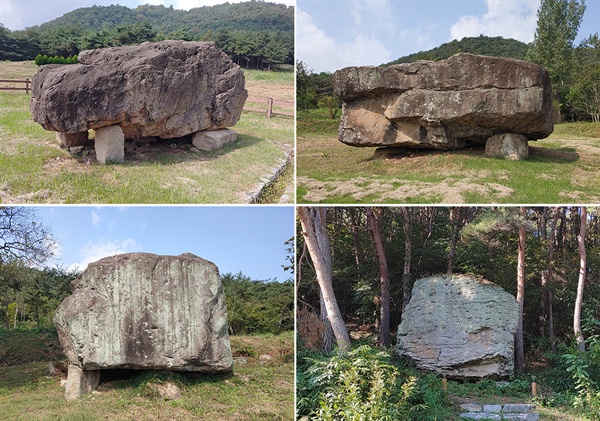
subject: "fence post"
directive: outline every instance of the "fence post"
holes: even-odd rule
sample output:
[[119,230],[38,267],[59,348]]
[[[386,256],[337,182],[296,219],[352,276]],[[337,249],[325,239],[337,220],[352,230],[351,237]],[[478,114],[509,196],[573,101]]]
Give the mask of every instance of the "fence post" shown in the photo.
[[26,78],[26,94],[29,94],[29,80],[30,79]]
[[267,111],[267,117],[270,118],[271,118],[273,102],[273,98],[268,98]]

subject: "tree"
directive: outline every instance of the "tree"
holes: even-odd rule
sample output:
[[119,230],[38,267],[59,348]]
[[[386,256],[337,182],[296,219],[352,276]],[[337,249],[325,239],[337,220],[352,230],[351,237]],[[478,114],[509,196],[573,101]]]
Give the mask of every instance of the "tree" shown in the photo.
[[547,69],[549,73],[553,90],[554,100],[559,102],[559,106],[563,105],[566,93],[571,80],[571,75],[573,51],[573,43],[577,35],[582,18],[585,11],[585,1],[571,0],[542,0],[538,13],[537,27],[532,45],[527,54],[527,59],[541,65]]
[[585,344],[583,335],[581,329],[581,311],[583,300],[587,262],[585,244],[585,238],[587,218],[587,210],[585,206],[580,207],[580,228],[579,235],[577,236],[580,259],[579,276],[578,275],[577,291],[573,322],[573,326],[574,332],[578,346],[581,351],[585,351]]
[[576,62],[574,64],[576,75],[575,79],[567,94],[566,99],[574,110],[582,113],[585,118],[591,118],[593,122],[600,122],[600,40],[597,33],[587,38],[581,42],[575,53]]
[[46,262],[53,255],[55,242],[51,234],[50,228],[38,222],[36,213],[32,208],[24,207],[0,207],[0,267],[13,261],[17,261],[27,266],[39,266]]
[[524,368],[524,354],[523,331],[524,294],[525,274],[525,255],[526,233],[524,217],[525,219],[525,209],[522,205],[519,209],[519,215],[521,216],[522,220],[519,225],[518,248],[517,279],[517,295],[516,297],[518,305],[518,317],[517,332],[515,338],[515,368],[518,373],[522,372]]
[[[385,252],[384,246],[380,230],[380,223],[375,216],[373,212],[373,208],[367,207],[366,212],[368,222],[375,248],[379,266],[381,292],[380,295],[380,312],[379,335],[379,343],[381,347],[389,347],[391,343],[389,335],[390,327],[390,284],[388,267]],[[380,218],[383,213],[383,209],[380,207],[379,212]]]
[[327,235],[325,222],[326,208],[322,207],[298,207],[297,210],[302,227],[302,234],[313,262],[319,286],[327,312],[327,316],[332,328],[340,351],[345,353],[351,349],[350,339],[339,309],[332,285],[332,275],[331,252]]
[[404,262],[402,280],[402,288],[403,292],[402,303],[402,314],[406,306],[410,300],[412,287],[411,276],[412,243],[412,228],[411,215],[409,209],[405,206],[400,208],[403,216],[402,220],[405,239],[405,247]]

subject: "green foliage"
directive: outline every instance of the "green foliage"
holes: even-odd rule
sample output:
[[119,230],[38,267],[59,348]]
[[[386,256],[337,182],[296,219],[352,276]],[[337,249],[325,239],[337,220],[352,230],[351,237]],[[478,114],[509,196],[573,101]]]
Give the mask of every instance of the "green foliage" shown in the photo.
[[399,58],[384,65],[388,65],[414,62],[418,60],[428,60],[437,61],[446,59],[457,53],[468,53],[489,56],[495,56],[522,59],[524,59],[528,49],[527,44],[513,39],[508,39],[501,37],[490,37],[481,35],[477,37],[465,37],[460,40],[454,40],[433,49],[412,54]]
[[577,76],[566,95],[566,99],[570,106],[577,112],[581,113],[583,118],[591,118],[593,122],[600,122],[600,40],[597,33],[582,41],[580,45],[575,51],[575,61],[574,65],[576,70]]
[[[566,372],[571,376],[574,397],[573,398],[573,406],[582,413],[591,417],[592,420],[600,420],[600,336],[596,334],[591,334],[586,341],[586,350],[581,351],[576,344],[569,347],[566,353],[561,356],[566,367]],[[589,332],[595,328],[600,328],[600,321],[595,319],[588,319],[586,323],[588,327],[584,329]]]
[[577,35],[585,9],[585,2],[576,0],[543,0],[538,11],[537,27],[532,45],[527,54],[527,59],[543,66],[548,70],[553,90],[554,99],[558,99],[562,112],[566,112],[565,103],[566,95],[573,80],[573,43]]
[[322,420],[423,420],[448,419],[449,414],[441,387],[441,380],[432,375],[419,377],[417,372],[397,365],[393,362],[389,353],[363,344],[346,354],[337,354],[330,357],[303,351],[298,355],[297,382],[297,415]]
[[241,273],[234,274],[225,273],[222,278],[226,299],[229,327],[230,333],[235,335],[257,333],[271,333],[275,334],[294,329],[294,290],[292,281],[280,282],[268,282],[253,280]]
[[186,11],[160,6],[144,5],[134,9],[116,5],[108,6],[96,6],[77,9],[40,26],[13,32],[3,28],[0,46],[0,60],[24,60],[33,59],[37,53],[59,56],[71,56],[83,50],[137,44],[147,41],[158,41],[168,39],[195,40],[214,40],[235,61],[242,66],[247,67],[273,69],[284,63],[293,65],[294,43],[293,25],[294,15],[293,8],[278,4],[262,2],[246,2],[237,4],[226,4],[197,8]]
[[16,365],[39,361],[59,360],[64,357],[62,351],[55,328],[52,326],[45,327],[39,326],[28,329],[10,329],[0,328],[0,366],[11,365]]

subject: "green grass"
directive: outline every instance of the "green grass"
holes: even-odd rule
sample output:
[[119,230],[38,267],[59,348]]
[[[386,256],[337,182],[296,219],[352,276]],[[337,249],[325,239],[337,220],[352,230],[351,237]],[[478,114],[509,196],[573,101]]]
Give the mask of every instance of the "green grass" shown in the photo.
[[[100,165],[80,157],[71,156],[67,151],[60,148],[53,132],[46,131],[31,119],[29,108],[29,96],[24,93],[0,91],[0,203],[243,203],[247,203],[262,184],[262,178],[271,175],[287,156],[285,151],[294,148],[294,120],[279,116],[269,119],[258,113],[244,112],[234,129],[239,135],[235,143],[215,152],[194,152],[182,141],[177,149],[162,148],[143,158],[127,155],[123,165]],[[258,92],[260,97],[265,93],[272,93],[275,98],[284,100],[293,94],[294,73],[255,71],[245,71],[249,92]],[[0,73],[6,72],[11,78],[30,77],[38,68],[31,62],[0,62]],[[265,199],[276,203],[280,198],[271,195]]]
[[408,204],[453,203],[549,203],[596,202],[600,200],[600,123],[569,123],[555,126],[555,133],[546,139],[530,143],[530,157],[522,162],[483,157],[483,146],[455,151],[435,151],[419,150],[391,159],[373,159],[375,148],[354,148],[337,141],[337,122],[327,118],[325,109],[299,113],[297,140],[297,165],[298,169],[297,192],[298,203],[404,203]]
[[[235,366],[233,375],[193,375],[163,372],[144,372],[130,379],[101,383],[97,393],[86,395],[76,402],[66,402],[58,377],[45,377],[47,362],[30,363],[9,367],[0,367],[0,419],[23,420],[103,420],[107,419],[124,420],[136,419],[143,420],[190,420],[203,419],[226,420],[291,420],[294,414],[293,403],[294,390],[293,359],[294,337],[292,331],[280,335],[238,336],[231,337],[233,354],[237,355],[239,349],[257,356],[248,358],[247,364]],[[167,401],[160,398],[151,384],[167,381],[177,384],[182,391],[182,397],[176,401]],[[273,357],[266,362],[259,358],[265,353]]]

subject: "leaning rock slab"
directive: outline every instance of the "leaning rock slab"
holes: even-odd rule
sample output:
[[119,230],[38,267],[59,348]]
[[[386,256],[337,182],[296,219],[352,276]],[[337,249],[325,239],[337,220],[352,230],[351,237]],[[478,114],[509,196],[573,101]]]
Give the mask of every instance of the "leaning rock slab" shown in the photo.
[[223,291],[217,267],[212,263],[188,253],[177,256],[162,256],[146,253],[128,253],[105,258],[90,264],[74,283],[74,292],[61,303],[54,319],[61,344],[71,364],[86,371],[119,368],[188,371],[215,373],[231,371],[233,365]]
[[124,135],[120,126],[116,125],[101,127],[95,131],[95,147],[97,159],[100,164],[113,163],[124,163]]
[[529,147],[527,138],[523,135],[517,134],[505,133],[507,134],[495,135],[489,138],[486,143],[485,152],[486,156],[500,157],[511,160],[519,160],[527,158],[529,155]]
[[412,359],[419,368],[452,378],[468,378],[501,377],[509,376],[513,372],[514,338],[517,326],[518,306],[515,298],[500,287],[488,281],[460,275],[448,276],[444,275],[420,279],[415,282],[412,292],[412,297],[402,316],[402,321],[398,328],[397,341],[397,354]]
[[65,396],[67,400],[75,400],[79,398],[83,395],[89,393],[97,388],[100,378],[100,371],[96,370],[83,370],[78,366],[73,364],[69,364],[68,369],[68,377],[65,386]]
[[547,71],[536,64],[514,59],[480,56],[469,54],[458,54],[446,60],[437,62],[425,61],[381,67],[348,67],[335,72],[333,76],[334,89],[343,101],[343,113],[338,135],[340,141],[352,146],[379,146],[448,149],[459,149],[470,143],[485,143],[488,138],[497,134],[510,133],[521,134],[532,140],[546,137],[553,131],[551,87]]
[[195,134],[192,140],[193,145],[198,149],[202,151],[212,151],[219,150],[227,144],[233,143],[237,139],[237,135],[235,131],[226,129],[222,129],[222,130],[206,131],[199,132]]

